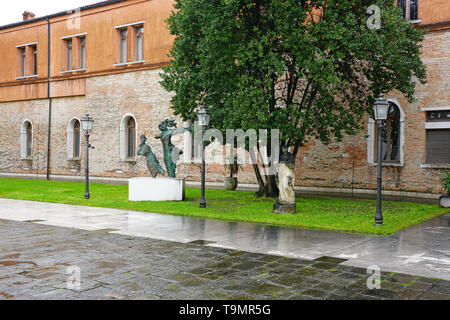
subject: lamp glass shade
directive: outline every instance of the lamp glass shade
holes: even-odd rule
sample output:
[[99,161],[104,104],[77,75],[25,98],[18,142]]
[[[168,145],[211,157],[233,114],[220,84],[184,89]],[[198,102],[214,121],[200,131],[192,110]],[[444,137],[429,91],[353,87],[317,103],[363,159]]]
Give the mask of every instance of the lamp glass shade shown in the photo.
[[86,115],[81,121],[81,123],[83,130],[88,132],[92,131],[93,127],[94,121],[89,115],[90,114],[86,114]]
[[198,112],[197,117],[198,115],[199,125],[202,126],[208,126],[210,121],[211,116],[210,112],[207,111],[206,107],[204,107]]
[[386,120],[387,118],[389,108],[389,104],[387,100],[385,99],[383,95],[380,95],[380,96],[376,101],[374,105],[374,112],[375,120]]

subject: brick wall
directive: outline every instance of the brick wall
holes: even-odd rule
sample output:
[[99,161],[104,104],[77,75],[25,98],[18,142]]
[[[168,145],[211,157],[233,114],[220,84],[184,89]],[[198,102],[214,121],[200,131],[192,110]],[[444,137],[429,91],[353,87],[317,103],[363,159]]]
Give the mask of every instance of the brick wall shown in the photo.
[[[70,119],[74,117],[82,118],[86,112],[96,121],[90,142],[97,148],[91,152],[90,168],[92,176],[111,177],[149,176],[144,158],[138,157],[136,162],[120,161],[120,124],[125,114],[132,114],[137,120],[138,136],[145,133],[153,150],[163,166],[161,142],[153,138],[159,133],[158,125],[167,118],[175,118],[170,108],[170,95],[159,85],[159,69],[92,77],[86,79],[86,95],[53,99],[51,150],[51,175],[84,175],[84,161],[67,161],[67,130]],[[384,187],[389,190],[441,193],[440,170],[421,168],[425,164],[426,134],[424,127],[425,115],[421,107],[450,106],[449,76],[450,72],[450,31],[441,31],[428,34],[424,43],[423,58],[428,70],[428,84],[417,86],[416,102],[410,104],[398,93],[387,94],[387,98],[396,99],[405,114],[405,127],[404,166],[383,168]],[[365,131],[355,136],[346,136],[343,142],[326,145],[313,141],[300,150],[297,160],[296,181],[297,186],[376,189],[376,167],[369,165],[367,158],[367,122]],[[0,103],[2,114],[0,118],[0,173],[46,173],[47,128],[48,120],[48,101],[44,100]],[[19,150],[20,126],[25,118],[32,120],[34,132],[34,152],[32,161],[20,161]],[[200,180],[200,166],[179,164],[179,176],[196,181]],[[212,164],[207,167],[207,179],[212,182],[221,182],[227,174],[222,165]],[[252,166],[245,166],[238,176],[240,183],[256,183]],[[183,148],[183,134],[173,140],[178,147]]]

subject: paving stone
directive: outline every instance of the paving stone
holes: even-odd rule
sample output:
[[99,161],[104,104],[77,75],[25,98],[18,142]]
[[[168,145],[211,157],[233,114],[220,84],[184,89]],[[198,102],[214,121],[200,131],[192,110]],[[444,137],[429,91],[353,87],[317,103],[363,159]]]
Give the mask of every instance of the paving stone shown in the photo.
[[[262,300],[277,299],[327,299],[334,300],[357,299],[448,299],[450,294],[450,281],[386,272],[382,272],[382,290],[368,290],[366,269],[340,265],[344,259],[324,257],[314,260],[308,260],[251,253],[235,250],[110,234],[105,232],[93,232],[55,227],[50,228],[41,225],[0,220],[0,261],[28,261],[34,264],[4,263],[0,269],[0,299],[66,299],[103,300],[214,299]],[[81,270],[81,290],[67,290],[68,266],[78,266]]]
[[450,295],[444,294],[435,293],[431,292],[426,292],[419,298],[422,300],[450,300]]

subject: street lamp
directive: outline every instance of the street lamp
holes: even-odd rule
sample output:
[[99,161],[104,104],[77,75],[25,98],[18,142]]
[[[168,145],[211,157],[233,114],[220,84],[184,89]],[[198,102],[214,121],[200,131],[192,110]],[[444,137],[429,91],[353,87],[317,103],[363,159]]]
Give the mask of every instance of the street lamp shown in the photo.
[[208,111],[205,105],[198,113],[197,116],[198,116],[199,124],[202,128],[202,162],[201,183],[201,191],[200,208],[206,208],[205,189],[205,183],[206,185],[205,178],[205,146],[204,139],[206,128],[209,124],[211,115]]
[[86,114],[86,116],[81,120],[81,124],[84,131],[85,131],[86,143],[86,153],[85,184],[85,191],[84,198],[86,199],[90,199],[89,186],[89,149],[94,147],[92,147],[89,143],[89,139],[90,133],[91,132],[93,128],[94,120],[88,115],[90,114]]
[[380,226],[383,224],[382,205],[382,159],[382,139],[383,123],[387,118],[389,106],[389,102],[385,99],[383,94],[381,94],[374,104],[374,115],[378,125],[377,129],[378,133],[377,156],[377,206],[375,218],[375,226]]

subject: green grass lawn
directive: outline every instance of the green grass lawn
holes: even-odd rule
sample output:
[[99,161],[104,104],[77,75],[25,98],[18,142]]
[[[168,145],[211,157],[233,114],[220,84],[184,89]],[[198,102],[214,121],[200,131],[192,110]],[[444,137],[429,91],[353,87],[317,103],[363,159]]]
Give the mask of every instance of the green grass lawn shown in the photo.
[[208,206],[205,210],[199,208],[200,189],[186,189],[186,202],[128,202],[128,186],[90,184],[91,200],[83,200],[84,184],[76,182],[66,182],[44,181],[13,179],[0,179],[0,198],[16,199],[47,202],[131,210],[227,220],[251,222],[290,227],[321,229],[388,235],[407,227],[419,223],[448,212],[448,209],[443,209],[435,205],[422,204],[407,202],[387,201],[383,202],[384,226],[380,227],[373,227],[377,201],[373,200],[316,196],[303,196],[297,198],[297,215],[274,215],[272,210],[275,199],[257,199],[252,192],[213,190],[207,190],[207,200]]

